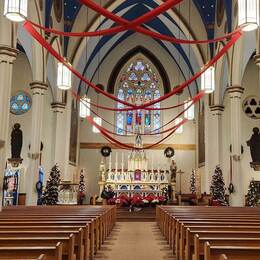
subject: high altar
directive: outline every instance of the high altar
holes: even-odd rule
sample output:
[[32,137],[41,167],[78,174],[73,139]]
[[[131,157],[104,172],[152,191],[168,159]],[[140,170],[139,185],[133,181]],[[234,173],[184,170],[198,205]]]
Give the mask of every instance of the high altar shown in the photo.
[[[126,170],[124,167],[124,157],[122,153],[121,167],[118,167],[118,154],[116,151],[115,158],[115,167],[116,168],[112,169],[112,158],[111,153],[109,159],[109,168],[107,171],[105,168],[105,164],[102,159],[100,166],[100,179],[99,183],[100,189],[100,194],[101,194],[105,186],[110,185],[118,197],[121,193],[131,197],[135,194],[139,194],[145,196],[152,194],[158,196],[162,195],[163,188],[167,188],[169,184],[169,171],[165,170],[155,169],[148,170],[148,159],[146,155],[144,150],[142,150],[142,140],[140,135],[137,135],[135,147],[132,151],[128,156],[127,164],[128,168]],[[153,162],[151,167],[153,168]]]

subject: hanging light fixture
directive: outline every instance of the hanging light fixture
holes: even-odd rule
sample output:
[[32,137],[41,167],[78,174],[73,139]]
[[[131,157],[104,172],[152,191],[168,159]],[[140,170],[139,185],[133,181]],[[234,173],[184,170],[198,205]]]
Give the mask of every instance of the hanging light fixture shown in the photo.
[[207,94],[211,93],[215,91],[215,68],[214,66],[210,66],[201,76],[201,90],[204,90]]
[[[102,125],[102,119],[99,117],[94,117],[93,119],[96,124],[100,126]],[[93,129],[93,133],[100,133],[100,131],[97,127],[93,126],[92,131]]]
[[[62,90],[67,90],[71,88],[72,87],[71,80],[71,72],[63,63],[59,62],[58,64],[57,77],[57,87]],[[72,65],[68,63],[67,63],[70,67]]]
[[80,104],[79,115],[81,118],[87,118],[85,117],[90,116],[90,99],[86,97],[88,96],[84,95],[80,100]]
[[[183,125],[181,125],[176,129],[175,133],[180,134],[184,133],[183,132]],[[176,118],[174,122],[175,126],[181,123],[183,119],[179,117],[180,118]]]
[[14,22],[21,22],[25,20],[27,16],[28,3],[27,0],[5,0],[4,7],[4,16],[8,19]]
[[260,23],[259,20],[259,0],[238,0],[238,26],[241,26],[243,31],[250,31],[254,30],[258,28]]
[[192,101],[187,101],[186,103],[185,101],[184,108],[185,112],[184,113],[184,117],[189,120],[193,120],[194,118],[194,103],[193,105]]

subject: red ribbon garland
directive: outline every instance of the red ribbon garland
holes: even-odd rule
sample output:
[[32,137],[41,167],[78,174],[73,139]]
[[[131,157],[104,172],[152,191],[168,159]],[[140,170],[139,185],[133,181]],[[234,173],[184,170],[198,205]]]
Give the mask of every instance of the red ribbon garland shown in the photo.
[[[126,20],[127,21],[122,24],[124,25],[114,27],[109,29],[100,30],[96,32],[75,32],[77,33],[69,32],[63,32],[48,28],[45,27],[30,21],[31,24],[38,28],[50,33],[70,37],[89,37],[114,34],[130,29],[134,29],[133,28],[142,24],[143,23],[147,22],[157,16],[164,12],[183,1],[184,0],[167,0],[166,2],[138,18],[130,22]],[[94,7],[96,6],[92,4],[94,3],[88,2],[88,4]],[[109,17],[110,12],[106,13]]]
[[242,35],[242,31],[238,31],[232,37],[216,56],[210,61],[199,71],[191,78],[163,96],[157,99],[144,104],[140,106],[136,106],[132,104],[119,99],[118,98],[99,88],[94,84],[87,79],[82,76],[79,72],[74,69],[68,64],[65,62],[64,58],[59,55],[52,47],[33,27],[27,20],[23,26],[28,33],[36,40],[50,53],[59,61],[63,63],[72,73],[80,79],[98,92],[114,100],[127,106],[132,107],[132,110],[144,109],[155,104],[160,102],[180,92],[198,78],[211,66],[215,64],[235,43]]
[[[193,44],[212,43],[222,41],[234,35],[239,31],[241,30],[240,28],[222,37],[217,38],[208,40],[187,40],[177,39],[174,37],[169,36],[160,34],[149,30],[137,25],[136,21],[137,19],[132,22],[130,22],[127,20],[114,14],[106,9],[98,5],[92,1],[90,0],[81,0],[82,3],[98,13],[120,24],[125,25],[132,26],[131,28],[138,32],[152,37],[158,39],[167,41],[178,44]],[[148,20],[155,17],[152,16],[152,11],[138,18],[140,22],[143,17],[143,21]],[[162,8],[163,4],[162,6],[158,7],[159,8],[157,9]],[[164,10],[165,11],[168,9]]]
[[[200,93],[195,96],[194,96],[192,100],[189,100],[189,102],[192,101],[192,103],[185,109],[179,113],[172,119],[168,122],[162,126],[158,128],[151,131],[150,132],[149,134],[139,134],[143,136],[148,136],[157,135],[157,133],[153,133],[162,129],[166,126],[173,122],[179,117],[184,114],[185,110],[186,111],[194,104],[203,97],[204,97],[205,93],[206,92],[202,91]],[[90,108],[90,111],[96,116],[100,117],[102,120],[103,121],[112,126],[115,128],[119,128],[114,124],[113,124],[102,117]],[[108,133],[119,136],[128,136],[126,135],[121,135],[107,129],[106,129]],[[161,132],[159,133],[161,134],[166,133],[174,129],[175,126]],[[130,134],[134,134],[134,132],[121,129],[125,132],[129,132]],[[84,104],[82,105],[86,106],[88,105]]]
[[[95,106],[93,107],[99,108],[105,110],[117,112],[121,112],[130,111],[139,110],[139,108],[115,108],[107,107],[100,105],[94,103],[90,101],[90,102],[86,100],[85,102],[89,104],[91,105],[89,106]],[[168,107],[159,107],[161,108],[149,107],[142,110],[153,111],[160,111],[174,109],[185,105],[188,101],[184,101],[186,102],[180,103],[180,104]],[[73,90],[72,94],[79,102],[81,98],[82,97],[79,97]]]
[[183,119],[181,123],[180,123],[175,127],[178,127],[173,129],[175,130],[172,131],[165,137],[159,141],[151,145],[147,146],[143,148],[137,148],[118,141],[111,136],[107,133],[106,129],[100,126],[94,121],[92,117],[88,116],[86,118],[89,123],[97,128],[104,137],[111,143],[115,144],[124,148],[124,149],[128,149],[143,150],[150,149],[166,140],[168,138],[177,130],[177,128],[184,124],[187,120],[188,119]]

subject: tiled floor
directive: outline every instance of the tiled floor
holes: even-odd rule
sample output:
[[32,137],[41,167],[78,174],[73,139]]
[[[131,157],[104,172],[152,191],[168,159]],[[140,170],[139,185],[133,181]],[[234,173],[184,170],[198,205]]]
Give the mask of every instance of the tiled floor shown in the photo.
[[117,223],[112,233],[96,256],[96,259],[109,260],[154,260],[171,259],[175,259],[172,254],[165,240],[162,236],[158,228],[154,222],[124,222],[120,223]]

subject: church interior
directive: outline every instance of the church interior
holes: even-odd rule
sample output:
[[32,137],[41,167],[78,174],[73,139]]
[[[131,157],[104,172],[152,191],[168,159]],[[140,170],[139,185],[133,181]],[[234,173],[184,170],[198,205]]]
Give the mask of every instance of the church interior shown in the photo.
[[[50,259],[54,260],[121,259],[177,259],[182,260],[195,259],[260,259],[260,94],[260,0],[18,0],[1,0],[0,5],[0,232],[0,259]],[[152,250],[147,250],[148,242]]]

